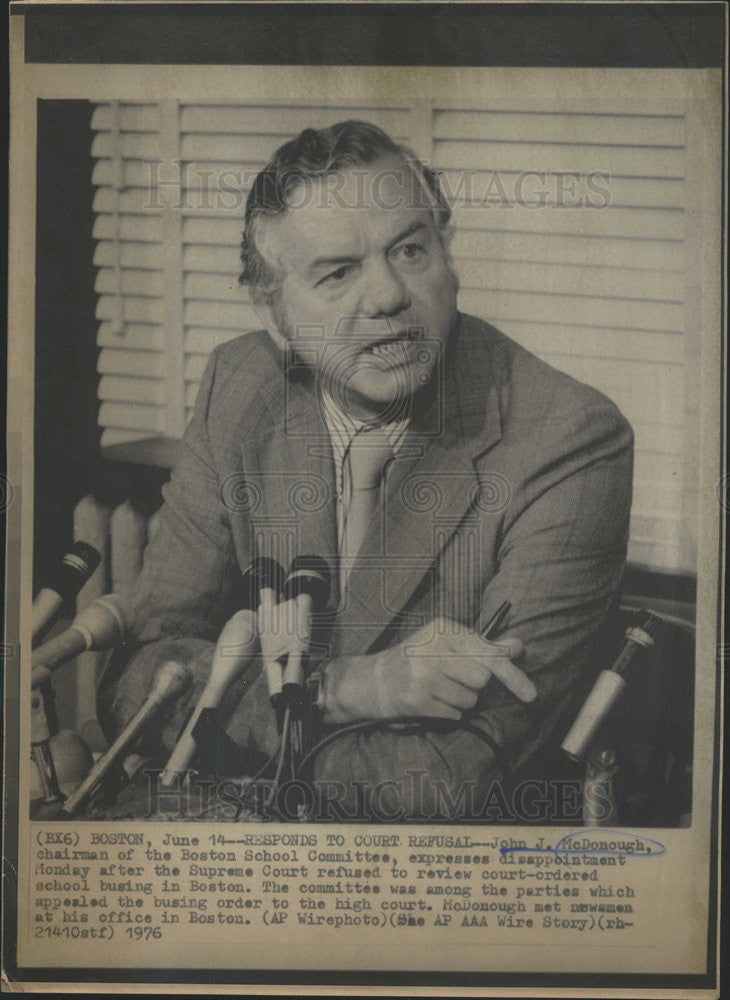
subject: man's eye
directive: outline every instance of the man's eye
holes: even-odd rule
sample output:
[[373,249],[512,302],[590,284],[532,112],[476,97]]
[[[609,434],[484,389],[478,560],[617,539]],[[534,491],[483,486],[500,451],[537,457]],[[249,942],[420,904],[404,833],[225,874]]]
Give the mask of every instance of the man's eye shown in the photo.
[[396,253],[402,258],[408,261],[415,261],[421,258],[425,252],[425,247],[420,243],[415,242],[405,244],[397,249]]
[[352,265],[344,265],[326,275],[319,284],[328,282],[332,283],[336,283],[345,279],[350,273],[352,269]]

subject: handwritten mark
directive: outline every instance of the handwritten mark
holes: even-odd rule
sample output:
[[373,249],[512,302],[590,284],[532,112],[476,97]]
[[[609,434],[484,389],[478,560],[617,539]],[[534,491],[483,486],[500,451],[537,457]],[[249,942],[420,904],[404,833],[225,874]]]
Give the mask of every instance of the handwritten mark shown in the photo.
[[516,852],[523,853],[553,854],[556,858],[565,854],[618,856],[643,858],[648,857],[658,857],[667,853],[664,845],[652,839],[605,828],[595,828],[567,834],[556,843],[555,847],[529,847],[509,846],[501,847],[499,852],[503,855]]

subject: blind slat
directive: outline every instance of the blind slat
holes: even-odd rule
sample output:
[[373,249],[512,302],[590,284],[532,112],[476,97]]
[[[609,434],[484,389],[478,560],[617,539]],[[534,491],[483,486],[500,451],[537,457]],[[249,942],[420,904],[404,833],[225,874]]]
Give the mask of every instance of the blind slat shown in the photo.
[[165,384],[163,380],[142,379],[126,376],[103,375],[99,382],[98,395],[100,400],[105,401],[136,402],[163,406],[166,400]]
[[106,187],[101,187],[96,190],[93,202],[93,211],[98,214],[118,212],[125,214],[145,216],[161,212],[162,204],[155,192],[141,188],[130,188],[118,192]]
[[[118,153],[123,159],[159,159],[159,146],[157,134],[148,132],[120,132],[118,139],[119,146]],[[113,132],[97,132],[93,139],[91,152],[92,158],[111,158],[117,154],[115,146],[117,139]]]
[[[610,359],[583,359],[565,355],[559,359],[562,370],[576,379],[609,389],[612,396],[619,405],[635,407],[642,405],[646,407],[647,420],[653,413],[656,420],[656,410],[650,407],[657,407],[657,401],[666,401],[676,413],[683,396],[683,372],[681,366]],[[548,363],[559,360],[553,355],[547,354]]]
[[228,219],[222,218],[216,219],[188,217],[183,220],[183,231],[182,236],[184,245],[193,244],[223,246],[239,248],[243,227],[243,221],[236,218]]
[[[159,128],[159,113],[156,104],[119,104],[117,119],[120,131],[131,132],[157,132]],[[111,104],[100,104],[95,107],[92,117],[91,128],[95,131],[103,132],[112,130],[115,119]]]
[[463,287],[483,287],[511,289],[518,288],[522,291],[542,292],[619,297],[627,300],[648,299],[667,302],[681,300],[683,295],[683,273],[647,271],[636,268],[592,269],[581,266],[524,263],[497,260],[485,261],[466,260],[455,254],[456,267]]
[[121,242],[110,240],[100,240],[96,246],[93,259],[94,265],[98,267],[112,267],[119,266],[124,268],[147,269],[159,269],[161,265],[160,254],[160,249],[158,245],[147,243]]
[[684,116],[663,117],[550,113],[470,111],[454,111],[436,110],[433,119],[434,139],[462,140],[461,139],[502,141],[531,139],[535,142],[581,142],[614,145],[634,144],[643,146],[684,145]]
[[231,247],[206,246],[186,244],[183,249],[183,267],[188,272],[207,272],[223,274],[238,277],[241,269],[238,245],[234,251]]
[[143,270],[127,268],[120,269],[118,273],[110,268],[102,268],[98,271],[95,281],[95,290],[99,293],[109,293],[114,294],[119,291],[127,295],[131,295],[147,297],[159,297],[162,293],[162,286],[161,273],[156,270]]
[[[683,446],[683,424],[679,422],[663,424],[657,421],[657,414],[652,412],[646,422],[633,418],[632,423],[635,439],[635,453],[640,456],[636,464],[640,471],[643,461],[643,456],[648,455],[653,463],[655,456],[664,456],[669,455],[675,457],[682,454]],[[677,414],[673,414],[676,420]]]
[[120,350],[131,349],[154,352],[162,350],[164,345],[163,331],[160,325],[125,322],[122,334],[116,333],[113,325],[103,321],[99,327],[97,342],[98,346]]
[[152,214],[127,216],[122,215],[117,218],[111,214],[101,214],[96,216],[93,227],[93,238],[104,240],[116,240],[135,242],[160,243],[162,235],[162,219]]
[[184,294],[187,299],[193,299],[232,302],[240,303],[243,293],[238,283],[236,274],[222,274],[194,272],[184,274]]
[[162,322],[163,314],[163,305],[161,299],[145,298],[126,294],[120,298],[116,296],[103,294],[98,297],[96,309],[96,319],[107,320],[116,319],[119,315],[121,308],[121,317],[123,321],[130,321],[155,324]]
[[204,372],[207,358],[195,355],[191,355],[186,358],[185,371],[185,376],[186,382],[199,382]]
[[552,145],[528,142],[518,144],[481,141],[476,142],[440,140],[434,142],[433,162],[437,170],[452,169],[527,171],[554,173],[561,171],[588,173],[605,173],[609,164],[611,175],[683,178],[684,160],[683,150],[672,148],[657,150],[650,148],[612,146]]
[[681,550],[682,542],[682,527],[677,518],[672,516],[663,516],[652,513],[647,515],[637,514],[631,518],[635,541],[642,543],[669,545]]
[[[675,516],[677,511],[681,509],[682,499],[681,478],[672,480],[668,478],[658,479],[642,476],[634,478],[634,491],[641,497],[652,496],[652,510],[645,512],[639,507],[635,507],[635,514],[642,517],[645,513],[650,516],[654,511],[660,516],[671,517]],[[681,467],[675,471],[681,476]]]
[[100,408],[99,421],[104,426],[111,426],[122,429],[149,430],[155,430],[161,432],[164,428],[164,412],[162,408],[150,405],[128,402],[122,404],[111,402],[103,402]]
[[297,134],[302,129],[302,121],[306,118],[308,127],[323,128],[342,120],[351,118],[375,122],[392,135],[406,135],[408,130],[408,109],[390,111],[364,106],[339,106],[332,108],[324,108],[320,106],[304,107],[278,107],[252,106],[230,107],[211,105],[185,106],[181,108],[181,131],[188,133],[217,133],[267,136],[268,144],[262,155],[266,158],[276,145]]
[[510,336],[527,349],[539,355],[545,354],[546,344],[555,356],[574,354],[583,357],[655,362],[659,359],[667,363],[678,365],[683,364],[685,347],[683,337],[675,334],[663,333],[646,333],[635,330],[581,328],[577,330],[551,323],[502,321],[496,317],[491,317],[494,325],[506,327],[508,322]]
[[[544,234],[548,235],[567,234],[583,238],[614,237],[626,241],[625,252],[631,253],[630,242],[635,239],[648,240],[673,240],[679,243],[684,239],[685,227],[684,213],[671,210],[609,207],[602,209],[584,207],[580,208],[519,207],[479,206],[456,207],[452,213],[455,226],[470,231],[503,230],[516,233]],[[217,242],[202,239],[196,242]]]
[[101,374],[128,375],[150,378],[165,378],[166,373],[162,355],[157,355],[151,352],[128,350],[117,350],[106,348],[101,351],[97,364],[97,371]]
[[524,320],[536,315],[549,316],[553,323],[563,322],[574,325],[621,327],[682,333],[684,325],[684,307],[680,304],[616,300],[605,298],[541,294],[514,289],[510,290],[476,289],[462,286],[460,293],[460,309],[481,316],[498,315],[507,319]]
[[123,430],[112,427],[103,429],[100,440],[100,445],[103,447],[134,442],[148,438],[157,436],[157,432],[153,430]]
[[519,171],[512,173],[505,170],[496,173],[490,170],[452,169],[439,172],[440,180],[446,196],[452,205],[477,203],[522,206],[545,205],[582,206],[602,210],[609,206],[621,206],[681,209],[686,202],[685,181],[665,178],[628,178],[613,176],[607,170],[594,175],[571,173],[561,176]]
[[[628,261],[638,261],[644,270],[680,271],[685,267],[684,248],[680,242],[673,243],[647,239],[632,239],[629,246],[622,237],[586,237],[575,233],[558,235],[483,229],[485,230],[457,230],[452,246],[453,255],[475,259],[502,259],[525,263],[578,264],[586,267],[607,268],[625,268]],[[189,270],[227,270],[223,267],[197,266],[192,256]]]
[[[233,335],[229,330],[217,328],[187,327],[185,334],[185,348],[186,356],[198,355],[206,359],[214,348],[231,339]],[[250,321],[247,325],[247,331],[258,330],[263,326],[252,308]]]
[[[138,160],[122,160],[120,166],[121,182],[124,187],[136,187],[147,191],[153,181],[159,178],[168,179],[167,170],[159,163],[160,157],[152,157],[146,161]],[[94,166],[92,173],[92,184],[98,187],[114,184],[114,162],[108,158],[99,158]],[[178,177],[176,171],[173,177]]]
[[187,326],[207,326],[236,331],[241,333],[250,328],[253,318],[254,328],[260,327],[260,323],[256,318],[252,308],[244,303],[235,303],[193,300],[185,302],[184,313],[184,321]]
[[676,572],[691,573],[696,572],[696,566],[687,560],[681,547],[662,542],[655,544],[632,540],[628,544],[628,560],[635,566],[649,570],[666,569]]

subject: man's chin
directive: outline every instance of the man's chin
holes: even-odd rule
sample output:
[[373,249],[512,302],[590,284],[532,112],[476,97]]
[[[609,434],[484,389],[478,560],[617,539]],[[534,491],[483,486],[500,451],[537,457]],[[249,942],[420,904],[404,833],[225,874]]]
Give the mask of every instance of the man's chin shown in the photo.
[[345,409],[355,415],[386,421],[402,418],[409,407],[411,399],[421,384],[411,376],[407,378],[401,373],[380,375],[378,384],[370,384],[369,380],[363,384],[354,385],[354,382],[342,389],[340,403]]

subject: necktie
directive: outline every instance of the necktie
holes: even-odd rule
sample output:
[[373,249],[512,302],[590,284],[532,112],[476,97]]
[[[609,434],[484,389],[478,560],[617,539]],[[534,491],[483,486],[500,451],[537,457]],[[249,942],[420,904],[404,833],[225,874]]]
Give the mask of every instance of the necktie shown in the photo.
[[394,457],[392,448],[383,430],[377,427],[361,429],[353,438],[348,450],[345,466],[349,488],[344,497],[345,509],[340,558],[340,590],[343,595],[352,565],[361,548],[371,519],[378,505],[384,467],[388,461]]

